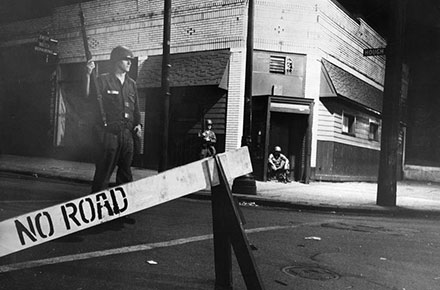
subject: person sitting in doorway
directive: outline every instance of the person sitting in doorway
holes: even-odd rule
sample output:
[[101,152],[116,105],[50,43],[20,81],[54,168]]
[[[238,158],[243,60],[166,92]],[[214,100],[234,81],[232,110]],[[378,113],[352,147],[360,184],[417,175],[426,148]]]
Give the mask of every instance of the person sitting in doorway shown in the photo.
[[289,169],[289,161],[287,157],[283,154],[280,146],[275,146],[274,149],[273,153],[270,154],[268,160],[269,169],[268,167],[269,180],[277,180],[277,181],[286,183],[291,181],[288,179]]

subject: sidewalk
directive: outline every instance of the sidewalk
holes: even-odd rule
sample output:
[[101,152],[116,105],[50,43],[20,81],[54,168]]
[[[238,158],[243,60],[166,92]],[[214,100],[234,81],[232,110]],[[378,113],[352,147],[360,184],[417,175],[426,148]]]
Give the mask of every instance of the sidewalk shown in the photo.
[[[257,195],[250,195],[234,194],[242,204],[250,206],[259,205],[272,206],[288,208],[326,211],[335,212],[346,212],[384,214],[412,215],[416,214],[425,216],[434,215],[440,215],[440,184],[416,181],[402,181],[397,183],[397,207],[384,207],[376,205],[377,183],[355,182],[334,183],[330,182],[313,182],[306,184],[295,182],[286,184],[275,182],[263,182],[257,181]],[[92,179],[94,171],[94,164],[34,157],[27,157],[11,155],[0,155],[0,171],[30,175],[37,177],[47,177],[89,183]],[[157,171],[140,168],[133,168],[134,179],[138,180],[156,174]],[[199,192],[191,195],[191,197],[209,199],[209,192]]]

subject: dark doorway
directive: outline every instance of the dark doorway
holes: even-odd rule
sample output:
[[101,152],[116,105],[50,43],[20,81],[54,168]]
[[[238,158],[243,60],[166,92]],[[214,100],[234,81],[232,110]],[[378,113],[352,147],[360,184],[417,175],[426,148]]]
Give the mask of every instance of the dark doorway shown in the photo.
[[[200,150],[201,142],[198,134],[203,128],[204,121],[209,118],[213,123],[213,131],[215,132],[217,139],[216,147],[217,153],[224,152],[225,148],[225,137],[227,92],[215,86],[189,86],[187,87],[172,87],[171,92],[170,117],[168,162],[167,167],[171,168],[183,165],[198,159]],[[162,127],[161,123],[163,119],[162,99],[162,94],[160,89],[149,89],[146,93],[146,115],[145,138],[144,165],[146,168],[157,169],[160,161],[159,158],[161,153],[160,142],[156,142],[162,138],[160,131]]]
[[269,139],[269,151],[273,150],[274,146],[280,146],[284,155],[290,160],[290,176],[291,180],[300,181],[304,181],[306,177],[306,143],[308,120],[309,115],[305,114],[288,113],[280,112],[272,112],[271,117]]
[[0,152],[7,154],[11,154],[27,156],[45,156],[49,153],[52,142],[52,125],[51,105],[55,98],[56,70],[56,62],[46,62],[46,57],[35,52],[32,45],[23,45],[0,49],[0,64],[3,69],[0,73]]
[[273,151],[274,146],[281,146],[283,153],[290,159],[290,179],[293,180],[308,183],[310,178],[311,131],[313,115],[313,100],[304,98],[287,97],[270,95],[263,95],[261,96],[253,96],[252,116],[252,135],[254,147],[251,153],[254,173],[258,180],[267,181],[268,162],[267,162],[269,154]]

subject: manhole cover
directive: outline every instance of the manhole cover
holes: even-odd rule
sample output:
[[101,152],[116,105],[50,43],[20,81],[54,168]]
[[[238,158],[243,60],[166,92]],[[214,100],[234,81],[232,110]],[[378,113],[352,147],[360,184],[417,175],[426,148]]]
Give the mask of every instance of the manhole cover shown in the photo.
[[295,266],[289,266],[282,269],[283,272],[287,274],[292,276],[296,276],[307,279],[318,280],[322,281],[335,279],[339,279],[340,275],[328,269],[326,269],[317,265],[299,265]]

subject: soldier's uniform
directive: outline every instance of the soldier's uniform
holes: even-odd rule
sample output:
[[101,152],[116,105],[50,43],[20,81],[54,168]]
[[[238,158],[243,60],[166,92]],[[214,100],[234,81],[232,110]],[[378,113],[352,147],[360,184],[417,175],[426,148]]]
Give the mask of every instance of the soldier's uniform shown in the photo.
[[[133,180],[131,166],[134,154],[134,143],[133,130],[135,126],[141,124],[141,120],[136,83],[126,73],[123,85],[113,72],[107,74],[103,74],[98,77],[98,84],[102,97],[103,110],[107,121],[107,126],[103,127],[103,121],[101,112],[97,112],[97,124],[96,129],[98,148],[96,163],[96,167],[92,187],[93,192],[99,191],[108,187],[111,176],[117,165],[116,182],[117,185],[129,182]],[[128,56],[132,56],[131,51],[127,51]]]
[[281,153],[281,148],[278,146],[276,146],[273,153],[270,154],[268,158],[269,168],[268,166],[269,180],[275,179],[279,181],[286,182],[290,182],[288,178],[289,168],[290,167],[289,160],[285,155]]
[[212,121],[209,119],[206,120],[206,126],[209,128],[200,133],[199,136],[202,140],[201,150],[199,156],[201,159],[204,158],[215,155],[216,153],[215,145],[217,140],[216,139],[216,135],[213,130],[211,130],[212,125]]

